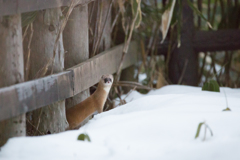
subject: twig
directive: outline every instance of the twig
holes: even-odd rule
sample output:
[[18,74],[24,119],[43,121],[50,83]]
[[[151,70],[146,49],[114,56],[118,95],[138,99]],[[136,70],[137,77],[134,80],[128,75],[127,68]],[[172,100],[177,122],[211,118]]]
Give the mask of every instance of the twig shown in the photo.
[[[116,75],[116,81],[119,81],[121,69],[122,69],[123,61],[125,57],[125,56],[127,53],[129,46],[132,35],[136,20],[138,16],[139,12],[138,11],[134,18],[132,22],[129,35],[127,40],[124,44],[122,55],[119,67],[118,68]],[[137,4],[140,5],[140,3]]]
[[29,23],[26,27],[26,28],[22,37],[22,41],[24,41],[25,38],[29,27]]
[[[105,22],[104,22],[102,30],[100,34],[100,38],[99,36],[95,47],[94,48],[93,57],[96,53],[97,51],[98,53],[100,43],[102,38],[103,32],[104,34],[106,24],[108,19],[109,14],[111,10],[112,6],[114,0],[111,0],[111,4],[110,2],[108,10],[105,20]],[[100,24],[99,26],[101,26]]]
[[90,58],[94,56],[93,55],[94,48],[96,45],[96,43],[97,39],[95,38],[96,36],[97,35],[99,34],[98,29],[97,25],[98,26],[100,26],[99,23],[101,22],[99,22],[101,18],[101,14],[99,12],[101,11],[98,11],[102,8],[99,9],[100,4],[100,0],[98,0],[97,3],[97,14],[96,18],[97,16],[96,21],[94,27],[94,34],[95,36],[93,37],[91,37],[90,42],[92,39],[92,49],[90,54]]
[[114,28],[120,14],[120,10],[119,8],[118,12],[115,17],[111,27],[111,34],[113,30],[113,28]]
[[95,8],[96,0],[95,2],[94,0],[93,5],[90,12],[89,25],[90,26],[92,20],[92,16],[94,11],[94,6]]
[[31,23],[30,26],[31,32],[28,44],[28,50],[27,59],[25,71],[26,75],[25,73],[25,81],[27,81],[29,77],[28,78],[30,65],[30,60],[31,46],[30,48],[33,34],[33,23]]
[[38,130],[39,126],[42,113],[42,108],[40,108],[40,113],[38,119],[37,127],[36,128],[36,132],[33,134],[36,135],[36,133]]
[[141,84],[137,82],[125,81],[120,81],[116,82],[112,85],[117,86],[122,86],[131,87],[135,87],[139,89],[153,90],[155,88],[149,88],[151,87],[144,86]]
[[36,131],[38,131],[41,135],[45,135],[40,131],[28,120],[30,119],[27,119],[27,121],[30,125],[36,129]]

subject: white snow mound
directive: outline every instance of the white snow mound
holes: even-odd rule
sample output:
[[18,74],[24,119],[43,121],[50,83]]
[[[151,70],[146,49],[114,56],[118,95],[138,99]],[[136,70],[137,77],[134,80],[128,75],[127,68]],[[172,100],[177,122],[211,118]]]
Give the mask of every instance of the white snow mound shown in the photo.
[[[27,137],[11,138],[6,145],[1,148],[0,155],[0,160],[76,160],[84,159],[91,160],[107,160],[111,159],[118,160],[151,160],[151,159],[174,160],[240,160],[240,154],[240,89],[221,88],[221,93],[214,92],[202,91],[200,87],[192,87],[186,86],[170,85],[154,91],[149,92],[146,96],[134,91],[126,98],[127,104],[97,115],[79,130],[69,131],[62,133],[36,137]],[[205,121],[213,132],[213,137],[207,130],[206,138],[203,142],[204,132],[204,128],[201,129],[199,138],[195,139],[198,124]],[[77,136],[81,133],[87,133],[92,141],[90,142],[77,141]],[[226,106],[226,101],[223,90],[227,96],[228,106],[232,111],[222,111]]]

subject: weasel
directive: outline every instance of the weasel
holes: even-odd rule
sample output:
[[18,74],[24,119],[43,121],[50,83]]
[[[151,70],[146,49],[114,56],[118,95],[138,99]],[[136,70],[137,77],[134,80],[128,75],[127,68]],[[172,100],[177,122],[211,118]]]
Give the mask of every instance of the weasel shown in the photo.
[[111,75],[104,75],[101,77],[96,90],[92,95],[80,103],[66,110],[66,114],[67,120],[69,124],[69,128],[67,129],[75,129],[80,127],[81,122],[96,111],[98,111],[98,113],[101,113],[103,111],[103,107],[106,101],[107,97],[112,85],[113,81],[113,76]]

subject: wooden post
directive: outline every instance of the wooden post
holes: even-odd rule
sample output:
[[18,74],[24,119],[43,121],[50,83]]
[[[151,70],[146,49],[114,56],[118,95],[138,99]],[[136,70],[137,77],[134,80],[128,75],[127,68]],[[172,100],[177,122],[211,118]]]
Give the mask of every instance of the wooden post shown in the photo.
[[[83,5],[85,6],[80,6],[73,9],[63,33],[63,39],[65,51],[65,69],[67,69],[76,65],[88,59],[89,59],[89,51],[88,30],[88,5]],[[66,99],[66,109],[67,109],[79,103],[89,97],[90,93],[89,94],[89,89],[85,89],[87,90],[81,92],[73,97]]]
[[[33,79],[41,77],[47,75],[51,74],[51,70],[55,73],[63,71],[64,65],[64,51],[62,38],[62,34],[61,32],[60,37],[58,41],[57,40],[56,54],[53,60],[54,47],[61,24],[62,12],[60,8],[52,8],[54,9],[49,9],[38,11],[38,15],[33,23],[33,33],[31,45],[30,59],[29,64],[24,64],[25,66],[29,65],[29,75],[28,79]],[[56,133],[63,131],[67,128],[68,125],[66,120],[65,109],[65,100],[56,102],[51,105],[38,109],[33,111],[29,116],[32,120],[33,127],[33,133],[30,132],[30,134],[36,135]],[[24,41],[24,53],[25,63],[27,62],[28,53],[27,46],[29,41],[29,37],[28,35]],[[46,88],[50,88],[52,84],[44,84]],[[30,35],[30,33],[27,34]]]
[[193,42],[194,32],[193,13],[192,9],[188,6],[187,0],[183,0],[182,3],[182,16],[181,37],[181,45],[178,49],[177,47],[171,55],[169,66],[169,77],[172,83],[175,84],[179,83],[188,85],[197,86],[198,84],[198,54],[194,54]]
[[[19,83],[24,81],[23,56],[22,39],[21,16],[19,13],[18,15],[14,15],[5,17],[0,17],[0,78],[1,76],[0,83],[0,88]],[[6,120],[0,122],[0,146],[6,143],[7,140],[12,137],[22,136],[26,136],[26,125],[25,114]]]

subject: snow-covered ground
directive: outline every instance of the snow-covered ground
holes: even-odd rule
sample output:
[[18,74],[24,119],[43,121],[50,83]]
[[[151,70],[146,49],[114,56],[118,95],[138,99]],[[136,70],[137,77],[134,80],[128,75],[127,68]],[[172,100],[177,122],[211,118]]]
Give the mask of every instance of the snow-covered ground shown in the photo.
[[[38,137],[28,137],[14,138],[10,139],[0,152],[0,160],[77,160],[83,159],[106,160],[112,159],[117,160],[149,160],[153,159],[172,160],[240,160],[240,89],[222,88],[220,93],[215,92],[201,91],[201,88],[197,87],[171,85],[158,90],[152,91],[146,95],[142,95],[134,91],[125,99],[130,103],[97,115],[79,130],[69,131],[63,133]],[[213,137],[208,131],[205,142],[203,139],[204,131],[202,128],[199,139],[194,138],[196,133],[198,124],[204,120],[213,131]],[[86,133],[90,136],[91,142],[78,141],[77,138],[80,133]],[[228,105],[232,111],[222,111],[226,106],[226,101],[224,96],[223,89],[227,95]]]

